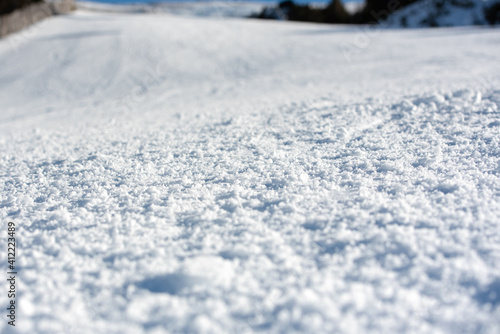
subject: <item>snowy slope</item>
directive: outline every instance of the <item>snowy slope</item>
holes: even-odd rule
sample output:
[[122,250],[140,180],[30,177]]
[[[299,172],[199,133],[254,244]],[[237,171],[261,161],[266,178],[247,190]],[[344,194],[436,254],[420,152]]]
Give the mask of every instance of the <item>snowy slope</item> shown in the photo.
[[393,27],[407,27],[411,28],[426,27],[431,27],[481,25],[487,25],[488,22],[485,16],[485,9],[490,7],[493,3],[498,3],[498,0],[420,0],[414,4],[399,10],[389,17],[387,24]]
[[139,1],[136,3],[122,3],[112,4],[88,1],[77,1],[78,9],[104,12],[127,13],[162,13],[186,16],[211,17],[248,17],[253,14],[261,11],[268,3],[256,1],[221,1],[174,1],[150,3],[142,3]]
[[[462,28],[403,31],[368,31],[362,27],[331,26],[243,20],[221,20],[155,15],[103,14],[79,11],[72,15],[52,18],[28,31],[0,41],[0,214],[3,231],[8,220],[18,224],[19,302],[18,333],[442,333],[496,333],[500,331],[500,61],[499,29]],[[0,263],[6,263],[6,252],[0,252]]]

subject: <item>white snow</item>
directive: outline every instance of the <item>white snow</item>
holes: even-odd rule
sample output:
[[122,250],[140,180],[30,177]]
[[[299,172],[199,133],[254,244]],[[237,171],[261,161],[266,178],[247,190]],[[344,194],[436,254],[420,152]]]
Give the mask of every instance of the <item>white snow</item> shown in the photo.
[[351,14],[354,14],[360,11],[364,8],[365,4],[364,1],[346,1],[342,3],[346,11]]
[[248,17],[255,13],[259,13],[266,6],[270,3],[255,1],[232,1],[228,0],[214,1],[202,1],[173,1],[150,3],[112,4],[89,1],[79,1],[76,3],[79,9],[86,10],[103,12],[126,13],[162,13],[185,16],[212,17],[222,18],[227,17]]
[[[232,19],[223,20],[154,15],[97,13],[80,10],[71,15],[55,17],[0,41],[0,213],[3,232],[8,221],[17,223],[19,311],[16,329],[19,333],[496,333],[500,332],[500,29],[468,28],[400,30]],[[0,261],[7,264],[6,251],[2,251]],[[6,320],[0,322],[3,332],[8,332]]]

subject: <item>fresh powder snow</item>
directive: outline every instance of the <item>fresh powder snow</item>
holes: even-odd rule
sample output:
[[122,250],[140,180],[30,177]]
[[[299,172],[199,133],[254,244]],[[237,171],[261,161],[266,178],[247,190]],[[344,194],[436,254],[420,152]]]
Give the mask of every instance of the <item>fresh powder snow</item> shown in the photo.
[[[16,222],[18,284],[16,333],[500,333],[500,29],[469,27],[409,30],[383,30],[376,27],[319,25],[287,22],[187,17],[162,14],[103,13],[79,10],[69,15],[54,17],[0,41],[0,214],[4,244],[8,221]],[[5,316],[7,283],[4,279],[1,304],[4,311],[0,332],[11,332]],[[6,273],[7,253],[3,250],[0,259]]]

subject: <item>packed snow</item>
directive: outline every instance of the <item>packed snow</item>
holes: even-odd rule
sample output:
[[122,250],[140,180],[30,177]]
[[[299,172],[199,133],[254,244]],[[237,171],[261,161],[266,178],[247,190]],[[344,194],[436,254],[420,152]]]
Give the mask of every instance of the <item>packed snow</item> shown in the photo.
[[[500,333],[500,29],[470,27],[397,31],[367,27],[335,26],[234,19],[223,20],[148,14],[117,14],[78,10],[71,15],[55,17],[0,41],[0,214],[3,231],[10,220],[17,224],[18,298],[19,313],[15,329],[20,333]],[[11,329],[4,317],[0,327],[4,333]],[[2,251],[0,261],[7,264],[7,253]]]

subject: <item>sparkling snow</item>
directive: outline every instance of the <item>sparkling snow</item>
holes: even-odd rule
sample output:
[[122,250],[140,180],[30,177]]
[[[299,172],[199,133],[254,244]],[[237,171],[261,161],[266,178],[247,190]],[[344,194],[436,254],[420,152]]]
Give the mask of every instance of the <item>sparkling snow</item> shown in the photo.
[[[500,29],[470,28],[400,30],[231,19],[222,20],[147,14],[119,14],[78,11],[72,15],[56,17],[0,41],[0,213],[3,229],[9,220],[18,225],[19,302],[18,333],[499,333],[500,325]],[[2,251],[0,261],[6,264],[6,251]],[[0,328],[8,330],[5,318]]]

